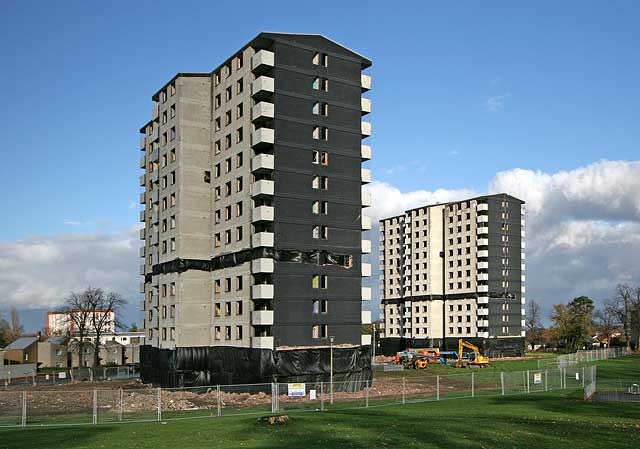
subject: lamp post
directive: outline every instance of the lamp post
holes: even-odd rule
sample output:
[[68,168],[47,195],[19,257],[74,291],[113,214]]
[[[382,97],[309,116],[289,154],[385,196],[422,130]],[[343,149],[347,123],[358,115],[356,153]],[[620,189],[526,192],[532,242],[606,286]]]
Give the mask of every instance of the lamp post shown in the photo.
[[333,350],[334,336],[330,336],[330,404],[333,404],[334,400],[333,374]]

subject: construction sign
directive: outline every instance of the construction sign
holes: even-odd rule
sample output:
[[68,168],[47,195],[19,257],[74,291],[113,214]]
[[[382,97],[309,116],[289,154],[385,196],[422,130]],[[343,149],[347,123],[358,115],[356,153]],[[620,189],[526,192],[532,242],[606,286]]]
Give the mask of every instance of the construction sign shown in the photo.
[[288,386],[288,396],[291,397],[305,397],[306,395],[306,387],[305,383],[289,383]]
[[534,374],[534,384],[541,384],[542,382],[542,374],[541,372],[537,372],[535,373]]

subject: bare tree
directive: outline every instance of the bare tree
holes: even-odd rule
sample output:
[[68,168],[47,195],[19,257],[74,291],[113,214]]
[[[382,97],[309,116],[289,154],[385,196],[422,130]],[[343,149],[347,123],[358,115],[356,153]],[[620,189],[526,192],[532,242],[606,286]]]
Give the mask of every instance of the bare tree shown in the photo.
[[90,323],[92,330],[95,334],[94,349],[94,366],[97,367],[100,363],[100,354],[101,338],[103,334],[115,329],[116,325],[115,316],[118,311],[124,306],[125,302],[120,294],[113,292],[104,293],[100,288],[100,294],[94,297],[93,312],[90,317]]
[[614,319],[616,323],[622,326],[627,346],[630,347],[632,337],[637,339],[640,334],[640,287],[632,287],[626,284],[619,284],[616,288],[614,296],[605,303],[605,308]]
[[530,300],[528,305],[525,324],[526,332],[526,339],[533,349],[535,344],[541,340],[541,334],[544,329],[541,320],[541,313],[539,304],[534,300]]
[[15,307],[10,308],[10,322],[0,318],[0,347],[7,345],[19,338],[24,334],[24,330],[20,322],[19,313]]
[[599,309],[594,312],[594,317],[598,332],[606,339],[607,346],[611,346],[611,338],[613,333],[617,327],[614,318],[606,306]]

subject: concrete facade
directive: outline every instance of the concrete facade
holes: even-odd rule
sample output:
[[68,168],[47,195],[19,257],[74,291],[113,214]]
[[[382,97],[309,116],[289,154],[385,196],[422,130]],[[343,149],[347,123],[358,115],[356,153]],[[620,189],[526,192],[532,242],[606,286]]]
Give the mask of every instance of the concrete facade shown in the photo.
[[487,349],[506,353],[523,351],[525,290],[524,283],[524,202],[505,193],[480,197],[462,201],[421,207],[407,211],[402,215],[380,220],[380,245],[382,330],[381,335],[388,347],[417,346],[438,346],[453,349],[456,339],[461,338],[478,343]]
[[[360,188],[371,176],[360,164],[370,158],[371,149],[361,142],[371,133],[370,124],[361,120],[372,106],[361,94],[370,88],[370,78],[362,73],[372,62],[321,35],[262,33],[210,73],[179,73],[153,96],[152,120],[142,127],[140,167],[146,171],[140,179],[142,212],[141,284],[143,323],[147,344],[159,348],[225,346],[275,349],[284,346],[324,346],[332,335],[337,343],[362,344],[361,324],[371,320],[360,311],[363,294],[361,277],[370,273],[370,265],[361,261],[371,242],[362,240],[362,230],[370,227],[370,218],[361,216],[364,201]],[[325,251],[350,257],[348,267],[278,260],[272,253]],[[237,257],[251,249],[251,258]],[[192,265],[179,268],[184,260]]]

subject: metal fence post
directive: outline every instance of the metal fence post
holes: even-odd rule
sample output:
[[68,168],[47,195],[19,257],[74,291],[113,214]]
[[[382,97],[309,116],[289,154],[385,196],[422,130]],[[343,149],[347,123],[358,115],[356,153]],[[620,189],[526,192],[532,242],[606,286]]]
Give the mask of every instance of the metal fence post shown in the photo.
[[23,391],[22,400],[22,406],[21,425],[22,427],[26,427],[27,406],[27,402],[26,391]]
[[217,388],[217,415],[218,417],[222,416],[221,400],[220,393],[220,385],[217,385],[216,390]]
[[162,416],[161,399],[161,389],[159,386],[157,389],[157,416],[158,414],[157,420],[160,421],[162,420]]
[[545,391],[548,391],[548,379],[547,381],[548,375],[548,371],[549,370],[545,369],[545,374],[544,378],[545,386]]
[[440,398],[440,377],[438,374],[436,377],[436,400],[439,400]]
[[582,370],[582,386],[584,389],[585,385],[585,368],[583,365]]
[[275,391],[276,395],[275,396],[275,400],[276,412],[279,412],[279,384],[277,381],[275,384]]
[[369,406],[369,396],[370,382],[371,381],[367,380],[365,390],[365,407],[368,408]]
[[325,400],[324,395],[324,382],[321,382],[320,385],[320,397],[321,401],[320,406],[320,410],[323,411],[325,410],[324,405]]
[[527,380],[526,385],[527,391],[525,392],[530,393],[530,372],[528,369],[526,372]]
[[473,371],[471,374],[471,388],[472,398],[475,397],[475,374]]
[[504,372],[502,372],[500,373],[501,385],[501,393],[503,397],[505,394],[504,376]]
[[275,398],[276,394],[275,389],[275,383],[272,382],[271,385],[271,392],[272,404],[272,408],[271,412],[274,413],[276,412],[275,407]]
[[93,417],[92,422],[95,426],[97,423],[97,390],[94,389],[93,392]]
[[124,398],[123,390],[124,389],[120,388],[119,393],[119,401],[118,420],[121,421],[122,421],[123,408],[123,396]]
[[402,404],[405,405],[406,403],[406,394],[405,389],[406,385],[405,378],[404,376],[402,379]]

